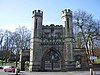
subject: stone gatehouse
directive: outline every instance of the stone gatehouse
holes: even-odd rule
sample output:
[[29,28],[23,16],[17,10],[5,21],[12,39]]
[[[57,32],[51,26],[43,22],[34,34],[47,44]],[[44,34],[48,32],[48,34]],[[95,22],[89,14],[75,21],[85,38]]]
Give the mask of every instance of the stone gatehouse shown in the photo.
[[63,10],[61,15],[62,25],[56,25],[52,24],[48,25],[43,25],[42,20],[43,22],[43,11],[39,10],[34,10],[32,13],[32,30],[30,44],[30,56],[29,71],[48,70],[50,71],[59,70],[68,70],[73,69],[75,68],[75,64],[76,60],[81,61],[82,61],[81,58],[83,53],[81,49],[75,49],[74,46],[74,41],[73,32],[72,15],[72,11],[70,9],[66,9],[64,10]]
[[31,35],[30,50],[30,61],[29,70],[32,71],[37,70],[35,71],[40,70],[62,70],[71,69],[73,68],[75,63],[74,58],[73,47],[74,49],[73,41],[74,37],[73,39],[73,34],[72,17],[72,11],[70,9],[66,9],[62,11],[61,20],[62,18],[62,25],[53,25],[55,24],[47,25],[43,25],[42,20],[43,22],[43,11],[39,10],[34,10],[32,13],[32,31]]

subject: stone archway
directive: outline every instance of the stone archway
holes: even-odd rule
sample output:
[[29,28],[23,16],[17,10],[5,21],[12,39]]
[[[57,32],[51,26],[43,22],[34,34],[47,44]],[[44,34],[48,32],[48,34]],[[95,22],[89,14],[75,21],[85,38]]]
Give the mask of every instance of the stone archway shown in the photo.
[[[29,54],[30,56],[30,52],[27,48],[27,50],[22,50],[21,49],[20,54],[19,67],[21,71],[25,71],[26,66],[25,68],[26,65],[25,63],[27,60],[28,62],[30,58]],[[28,69],[28,64],[27,67]]]
[[82,56],[80,55],[76,55],[75,58],[76,68],[81,68],[82,62]]
[[41,66],[42,70],[53,71],[63,70],[62,69],[63,65],[63,60],[62,56],[60,52],[54,48],[51,48],[45,52],[42,58],[42,62],[41,63],[42,65]]

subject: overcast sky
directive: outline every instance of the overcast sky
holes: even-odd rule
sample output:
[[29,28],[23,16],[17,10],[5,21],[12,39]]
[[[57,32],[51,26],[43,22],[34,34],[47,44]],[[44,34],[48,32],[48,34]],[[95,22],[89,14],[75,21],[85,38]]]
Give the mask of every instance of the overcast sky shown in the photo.
[[80,9],[86,11],[87,11],[87,13],[93,14],[94,18],[100,20],[100,0],[0,0],[0,29],[7,29],[12,31],[16,30],[14,29],[20,26],[18,25],[22,26],[24,25],[30,29],[31,29],[32,19],[32,12],[33,10],[37,10],[39,9],[43,11],[43,23],[44,25],[49,24],[47,25],[54,24],[59,24],[60,26],[61,22],[61,11],[68,8],[72,10],[73,11]]

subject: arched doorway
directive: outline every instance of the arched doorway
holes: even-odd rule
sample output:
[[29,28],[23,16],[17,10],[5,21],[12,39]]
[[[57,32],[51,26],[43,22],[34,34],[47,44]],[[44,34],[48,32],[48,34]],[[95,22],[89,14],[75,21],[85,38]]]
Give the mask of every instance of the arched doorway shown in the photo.
[[81,60],[82,56],[80,55],[76,55],[75,58],[76,68],[81,68],[82,62],[82,58]]
[[62,57],[59,51],[55,50],[55,48],[50,48],[50,50],[46,52],[42,59],[42,68],[43,70],[52,71],[57,71],[62,69]]

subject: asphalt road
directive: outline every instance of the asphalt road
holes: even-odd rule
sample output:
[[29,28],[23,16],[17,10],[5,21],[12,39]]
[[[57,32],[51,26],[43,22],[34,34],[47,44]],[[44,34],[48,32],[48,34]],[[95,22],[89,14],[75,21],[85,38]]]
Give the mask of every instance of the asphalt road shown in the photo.
[[[5,72],[2,70],[0,70],[0,75],[17,75],[15,73],[9,72]],[[24,73],[26,72],[20,72],[19,75],[28,75]],[[29,73],[29,75],[30,75],[30,74]]]
[[[19,75],[90,75],[89,71],[70,71],[68,72],[20,72]],[[15,73],[7,72],[2,71],[4,70],[0,70],[0,75],[17,75]],[[96,75],[100,75],[100,71],[96,71]]]

